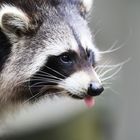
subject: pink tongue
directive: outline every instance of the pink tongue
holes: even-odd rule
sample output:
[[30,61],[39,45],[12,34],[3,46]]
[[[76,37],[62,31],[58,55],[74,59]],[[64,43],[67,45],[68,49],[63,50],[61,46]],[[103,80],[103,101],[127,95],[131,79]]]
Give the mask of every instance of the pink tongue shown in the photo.
[[90,97],[86,97],[84,100],[88,108],[89,107],[90,108],[94,106],[95,104],[95,99],[94,98],[89,96]]

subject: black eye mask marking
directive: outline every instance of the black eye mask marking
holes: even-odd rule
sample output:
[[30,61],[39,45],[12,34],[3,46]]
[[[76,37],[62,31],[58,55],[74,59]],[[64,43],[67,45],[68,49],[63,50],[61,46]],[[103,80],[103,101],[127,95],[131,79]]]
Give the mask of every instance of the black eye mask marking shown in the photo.
[[[56,86],[63,80],[67,78],[74,73],[81,70],[89,67],[94,64],[94,56],[92,51],[88,50],[89,51],[80,51],[79,55],[77,52],[71,51],[66,52],[61,54],[62,55],[56,56],[50,56],[47,60],[46,64],[30,79],[30,83],[29,83],[31,88],[30,89],[33,95],[35,95],[40,92],[40,89],[44,87],[46,84],[46,87],[53,86],[52,90],[53,88],[54,90]],[[45,94],[46,93],[42,93],[38,96],[41,96]]]
[[11,45],[9,41],[5,35],[0,31],[0,72],[2,70],[3,66],[5,63],[11,51]]
[[[65,79],[71,75],[75,70],[76,72],[76,66],[74,60],[76,60],[76,53],[71,51],[64,53],[58,56],[50,56],[47,60],[46,64],[34,75],[32,77],[30,80],[30,84],[29,82],[31,88],[30,89],[33,95],[36,95],[39,91],[40,93],[40,89],[46,85],[47,86],[49,85],[54,86],[58,85],[60,81],[64,80]],[[39,95],[42,96],[42,94]]]

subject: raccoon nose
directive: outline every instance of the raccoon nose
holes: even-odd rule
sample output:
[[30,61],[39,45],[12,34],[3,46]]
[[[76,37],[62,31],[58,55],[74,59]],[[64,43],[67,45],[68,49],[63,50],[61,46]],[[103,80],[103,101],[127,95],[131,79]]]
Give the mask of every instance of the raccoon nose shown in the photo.
[[93,82],[89,85],[88,92],[87,94],[91,96],[97,96],[101,94],[104,90],[103,86],[99,83],[97,82]]

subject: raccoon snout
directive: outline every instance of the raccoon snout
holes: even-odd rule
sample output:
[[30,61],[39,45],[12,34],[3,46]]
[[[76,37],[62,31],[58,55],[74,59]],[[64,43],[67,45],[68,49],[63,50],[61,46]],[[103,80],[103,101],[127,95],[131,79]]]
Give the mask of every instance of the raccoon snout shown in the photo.
[[103,86],[98,82],[94,82],[90,83],[90,84],[88,88],[87,94],[91,96],[97,96],[101,94],[104,90]]

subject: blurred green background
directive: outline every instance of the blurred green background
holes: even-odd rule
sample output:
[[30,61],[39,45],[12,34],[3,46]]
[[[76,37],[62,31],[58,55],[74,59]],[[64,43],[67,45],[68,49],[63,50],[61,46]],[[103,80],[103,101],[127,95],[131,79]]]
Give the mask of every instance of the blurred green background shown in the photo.
[[125,46],[117,51],[107,55],[103,55],[103,61],[106,61],[106,59],[110,59],[117,63],[121,62],[129,58],[132,58],[129,62],[124,65],[122,70],[116,77],[112,82],[111,89],[106,90],[103,95],[97,98],[96,105],[93,109],[87,109],[77,115],[75,115],[64,121],[60,123],[49,128],[43,128],[35,132],[33,132],[27,135],[12,138],[11,136],[9,140],[14,140],[18,139],[23,140],[62,140],[140,140],[140,108],[139,110],[140,102],[139,84],[140,76],[140,18],[140,0],[95,0],[92,13],[90,25],[92,30],[95,35],[95,41],[100,50],[104,51],[108,49],[113,43],[117,41],[116,48],[123,44]]

